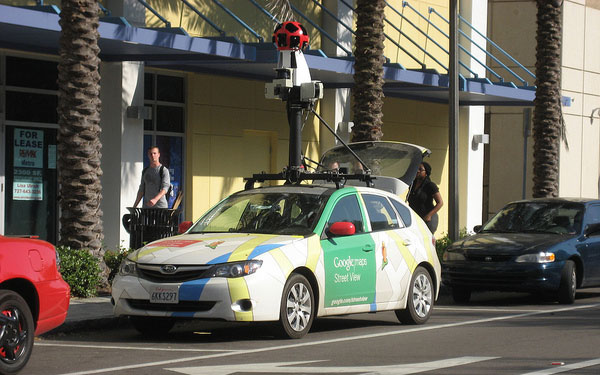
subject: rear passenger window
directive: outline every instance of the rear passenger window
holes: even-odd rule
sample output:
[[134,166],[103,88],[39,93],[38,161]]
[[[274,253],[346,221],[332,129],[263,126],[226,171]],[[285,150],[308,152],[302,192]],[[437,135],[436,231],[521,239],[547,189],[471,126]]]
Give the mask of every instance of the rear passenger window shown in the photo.
[[412,224],[412,218],[411,213],[409,208],[403,204],[393,199],[391,201],[394,207],[400,216],[405,226],[408,227]]
[[398,220],[395,212],[386,197],[368,194],[364,194],[363,199],[365,203],[371,224],[372,231],[386,230],[399,228]]

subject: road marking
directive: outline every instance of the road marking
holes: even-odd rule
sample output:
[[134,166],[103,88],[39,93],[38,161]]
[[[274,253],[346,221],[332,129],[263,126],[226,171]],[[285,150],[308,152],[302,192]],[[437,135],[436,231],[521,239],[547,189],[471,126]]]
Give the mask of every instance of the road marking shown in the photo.
[[45,340],[44,342],[36,341],[34,346],[61,347],[73,347],[82,348],[105,349],[132,350],[153,351],[157,351],[164,352],[162,351],[181,352],[235,352],[239,350],[221,349],[199,349],[179,348],[181,349],[173,348],[160,348],[142,347],[120,346],[101,346],[97,345],[77,344],[67,344],[48,341]]
[[243,355],[259,353],[271,351],[292,349],[300,347],[320,345],[350,341],[368,339],[393,335],[398,335],[426,331],[471,325],[508,320],[539,315],[546,314],[553,314],[561,312],[593,308],[598,308],[600,304],[592,304],[567,307],[539,312],[531,312],[513,315],[473,320],[469,321],[435,325],[428,325],[405,329],[394,330],[378,333],[336,338],[318,341],[305,341],[298,343],[278,346],[259,348],[240,350],[236,352],[210,354],[184,358],[151,362],[100,369],[73,372],[62,375],[87,375],[103,373],[107,373],[132,369],[157,366],[166,366],[178,363],[216,358],[221,358],[236,355]]
[[546,311],[541,309],[514,309],[508,308],[504,309],[496,308],[495,309],[489,308],[471,308],[449,307],[441,307],[435,306],[433,310],[458,311],[468,311],[491,312],[514,312],[518,313],[529,312],[541,312]]
[[469,364],[499,358],[499,357],[468,357],[463,357],[419,363],[377,366],[326,366],[322,367],[310,366],[294,366],[311,363],[322,362],[322,361],[283,362],[267,363],[259,363],[247,364],[211,366],[201,366],[181,368],[166,368],[166,370],[188,375],[202,375],[206,374],[217,375],[230,375],[238,372],[247,373],[307,374],[356,373],[360,374],[403,375],[413,374]]
[[576,363],[560,366],[558,366],[544,370],[534,372],[530,372],[522,375],[547,375],[565,372],[582,368],[600,365],[600,359],[593,359],[595,360],[590,360],[582,362]]

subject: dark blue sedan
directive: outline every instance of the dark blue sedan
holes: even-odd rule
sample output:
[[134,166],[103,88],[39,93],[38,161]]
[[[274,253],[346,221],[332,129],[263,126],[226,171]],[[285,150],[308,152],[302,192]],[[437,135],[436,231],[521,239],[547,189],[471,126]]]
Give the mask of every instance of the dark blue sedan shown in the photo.
[[574,303],[577,288],[600,286],[600,200],[582,199],[551,198],[518,201],[508,204],[484,225],[475,227],[475,234],[454,243],[444,252],[442,266],[442,280],[445,285],[451,287],[454,300],[460,303],[468,302],[473,290],[488,290],[530,292],[548,295],[565,304]]

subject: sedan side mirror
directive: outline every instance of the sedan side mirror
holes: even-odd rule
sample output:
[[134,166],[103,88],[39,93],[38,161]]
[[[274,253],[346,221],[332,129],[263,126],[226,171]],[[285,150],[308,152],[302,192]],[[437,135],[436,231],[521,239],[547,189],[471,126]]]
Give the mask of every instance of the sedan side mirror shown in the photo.
[[335,222],[330,226],[329,231],[332,234],[336,236],[346,236],[355,234],[355,227],[353,223],[349,222]]
[[476,233],[477,233],[481,230],[482,226],[483,225],[476,225],[473,227],[473,231]]
[[193,222],[191,221],[183,221],[185,222],[181,222],[178,227],[178,233],[180,234],[184,233],[192,226]]
[[585,227],[584,234],[587,238],[588,237],[595,235],[600,235],[600,223],[592,223],[594,224],[589,224]]

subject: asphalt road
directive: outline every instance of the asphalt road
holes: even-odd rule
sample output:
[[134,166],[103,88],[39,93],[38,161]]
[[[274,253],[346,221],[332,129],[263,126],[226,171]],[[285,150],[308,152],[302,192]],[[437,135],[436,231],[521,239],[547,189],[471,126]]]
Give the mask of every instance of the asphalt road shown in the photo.
[[147,340],[126,324],[101,331],[82,331],[45,337],[36,341],[32,358],[22,374],[32,375],[77,374],[208,374],[215,375],[238,374],[509,374],[600,374],[600,289],[580,290],[575,305],[563,305],[536,299],[526,294],[476,293],[468,305],[455,305],[447,295],[441,296],[430,321],[423,326],[403,326],[398,323],[393,312],[318,319],[308,336],[300,340],[277,340],[269,336],[269,326],[259,325],[211,323],[177,325],[172,333],[161,340]]

